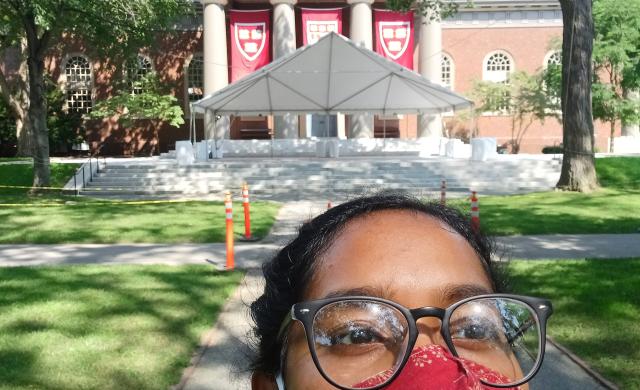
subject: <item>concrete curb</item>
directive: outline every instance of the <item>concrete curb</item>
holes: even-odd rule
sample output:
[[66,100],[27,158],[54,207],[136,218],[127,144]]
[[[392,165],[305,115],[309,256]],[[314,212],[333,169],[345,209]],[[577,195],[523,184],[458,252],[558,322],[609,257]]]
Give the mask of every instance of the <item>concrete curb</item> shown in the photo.
[[199,365],[204,359],[205,354],[210,347],[215,344],[215,343],[219,337],[219,330],[217,324],[221,316],[231,308],[235,302],[242,299],[243,290],[246,279],[249,272],[258,272],[255,268],[252,271],[244,269],[245,275],[240,282],[232,294],[228,297],[220,311],[218,317],[214,323],[214,326],[207,331],[201,338],[201,340],[197,349],[190,360],[188,367],[184,369],[183,373],[179,382],[175,385],[170,387],[170,390],[184,390],[189,382],[192,378]]
[[619,387],[608,380],[594,370],[585,362],[572,352],[568,349],[560,344],[551,337],[547,337],[547,341],[553,345],[572,361],[576,364],[590,376],[601,385],[606,388],[610,390],[619,390]]

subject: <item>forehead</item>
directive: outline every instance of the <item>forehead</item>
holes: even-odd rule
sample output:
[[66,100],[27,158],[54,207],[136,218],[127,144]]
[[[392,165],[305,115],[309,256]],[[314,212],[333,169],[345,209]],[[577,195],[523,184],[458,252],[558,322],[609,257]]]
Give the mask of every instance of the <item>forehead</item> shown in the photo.
[[318,299],[333,295],[340,291],[346,291],[363,288],[382,292],[383,297],[391,299],[408,307],[446,305],[443,291],[449,290],[453,287],[475,285],[491,291],[491,284],[479,258],[468,242],[448,225],[423,213],[400,210],[383,210],[352,220],[336,236],[328,249],[320,259],[306,292],[305,299]]

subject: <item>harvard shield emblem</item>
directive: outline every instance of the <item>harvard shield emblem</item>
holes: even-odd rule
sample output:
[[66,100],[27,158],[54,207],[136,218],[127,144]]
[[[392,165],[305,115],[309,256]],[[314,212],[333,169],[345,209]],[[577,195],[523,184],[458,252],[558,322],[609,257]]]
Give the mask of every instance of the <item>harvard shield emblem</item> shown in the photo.
[[235,43],[242,56],[249,61],[254,61],[261,53],[265,46],[266,36],[265,32],[266,28],[265,23],[235,23],[235,29],[234,33],[235,37]]
[[395,61],[402,56],[406,50],[408,46],[411,31],[410,28],[410,23],[407,21],[401,21],[397,22],[379,22],[379,38],[383,49],[386,55]]
[[338,21],[318,21],[310,20],[306,22],[307,44],[313,44],[317,42],[320,38],[329,33],[332,32],[338,33]]

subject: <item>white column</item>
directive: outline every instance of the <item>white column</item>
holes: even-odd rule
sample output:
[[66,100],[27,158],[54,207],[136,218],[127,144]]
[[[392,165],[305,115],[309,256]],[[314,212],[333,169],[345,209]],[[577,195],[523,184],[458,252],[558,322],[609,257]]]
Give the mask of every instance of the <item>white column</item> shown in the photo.
[[[373,19],[371,6],[375,0],[346,0],[351,7],[350,28],[350,37],[355,43],[371,50],[373,46],[373,39],[372,35],[373,25],[372,19]],[[350,125],[349,138],[374,138],[374,118],[372,114],[357,114],[350,116]]]
[[[208,95],[228,85],[227,46],[227,30],[224,7],[227,5],[227,0],[203,0],[203,13],[204,19],[203,38],[204,54],[203,52],[204,66],[204,94]],[[206,139],[220,139],[229,137],[229,117],[223,116],[216,121],[212,113],[207,113],[204,118],[205,132]]]
[[[622,122],[622,136],[629,136],[640,137],[640,124],[634,123]],[[640,90],[624,90],[624,97],[628,99],[635,100],[640,105]]]
[[[442,85],[441,74],[442,36],[441,22],[430,20],[433,11],[419,17],[419,73],[430,81]],[[443,136],[441,115],[423,115],[418,115],[418,137]]]
[[[272,29],[273,39],[273,58],[275,59],[290,54],[296,50],[296,34],[294,6],[298,0],[271,0],[270,2],[273,6],[273,25]],[[292,139],[298,138],[298,115],[287,114],[280,116],[274,116],[275,138]]]

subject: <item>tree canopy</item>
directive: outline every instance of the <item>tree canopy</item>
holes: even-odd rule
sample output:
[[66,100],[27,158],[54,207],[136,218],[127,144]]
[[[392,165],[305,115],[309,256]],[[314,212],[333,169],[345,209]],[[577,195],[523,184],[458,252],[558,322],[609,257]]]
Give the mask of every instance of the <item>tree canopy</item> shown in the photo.
[[0,4],[0,59],[9,50],[14,50],[13,55],[18,57],[19,68],[11,75],[8,70],[0,66],[0,94],[11,108],[18,124],[18,137],[30,138],[30,150],[26,151],[34,157],[34,187],[49,185],[49,148],[47,122],[45,73],[44,64],[45,58],[53,47],[67,39],[78,39],[102,57],[128,58],[142,47],[152,46],[158,32],[170,32],[179,18],[192,12],[192,2],[187,0],[4,0]]

